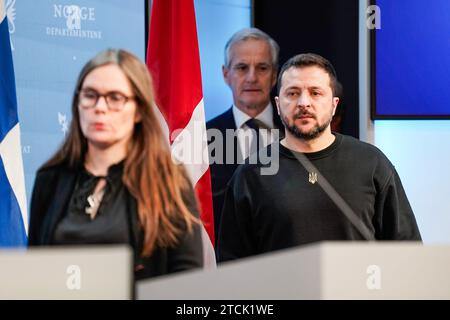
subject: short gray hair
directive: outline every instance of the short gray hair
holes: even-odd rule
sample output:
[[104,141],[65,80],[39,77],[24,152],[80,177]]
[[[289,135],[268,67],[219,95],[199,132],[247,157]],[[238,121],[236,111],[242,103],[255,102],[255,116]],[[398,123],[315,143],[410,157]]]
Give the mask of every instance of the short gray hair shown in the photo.
[[269,45],[272,61],[272,65],[277,71],[278,65],[279,45],[267,34],[259,29],[255,28],[245,28],[236,32],[228,41],[225,46],[224,53],[224,66],[228,68],[230,64],[231,60],[231,49],[235,43],[241,41],[245,41],[249,39],[252,39],[264,41]]

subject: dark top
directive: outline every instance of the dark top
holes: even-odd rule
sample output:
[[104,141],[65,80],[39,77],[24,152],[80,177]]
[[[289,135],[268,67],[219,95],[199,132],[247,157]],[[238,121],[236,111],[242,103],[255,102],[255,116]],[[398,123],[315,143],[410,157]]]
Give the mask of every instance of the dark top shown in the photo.
[[[227,184],[238,166],[244,162],[241,154],[238,140],[236,135],[227,135],[226,130],[229,129],[236,130],[237,128],[231,107],[223,113],[207,122],[206,126],[208,130],[208,143],[210,158],[210,170],[212,186],[212,192],[214,216],[215,236],[215,243],[217,243],[217,239],[220,227],[221,215],[225,192]],[[284,134],[283,127],[277,111],[273,106],[273,118],[275,129],[280,129],[280,137]],[[216,141],[211,129],[217,129],[220,133],[222,138],[221,142]],[[218,158],[223,160],[220,164],[214,161],[217,157],[218,152],[221,154]],[[233,156],[228,153],[233,152]],[[273,102],[272,106],[276,105]]]
[[[273,154],[279,156],[279,164],[278,173],[271,175],[262,175],[260,169],[269,165],[255,164],[246,164],[239,167],[230,182],[226,192],[218,244],[218,261],[229,260],[309,243],[330,240],[363,240],[362,236],[317,183],[310,183],[310,175],[290,150],[279,144],[279,152]],[[353,210],[360,220],[377,240],[421,240],[416,221],[396,170],[382,152],[375,147],[348,136],[336,134],[336,139],[329,147],[318,152],[304,154],[315,166]],[[267,151],[272,156],[273,144]]]
[[[64,165],[58,165],[41,169],[37,173],[32,196],[30,213],[29,246],[61,244],[96,244],[129,243],[134,252],[135,280],[152,277],[203,266],[203,255],[200,225],[196,225],[191,233],[184,232],[180,235],[178,244],[174,247],[167,248],[157,247],[150,257],[142,257],[143,239],[144,234],[138,219],[136,199],[132,196],[124,186],[121,179],[123,168],[122,163],[108,169],[108,184],[105,195],[96,218],[91,221],[89,216],[75,209],[75,195],[81,195],[89,192],[86,182],[93,179],[83,168],[72,169]],[[189,210],[197,217],[199,216],[194,192],[191,188],[182,194]],[[86,187],[85,191],[80,190],[81,186]],[[95,181],[87,184],[95,185]]]
[[[127,216],[127,195],[126,190],[121,180],[121,176],[123,169],[123,163],[109,167],[108,173],[106,177],[97,177],[85,170],[81,171],[77,179],[73,194],[69,202],[68,213],[57,225],[53,236],[51,240],[51,244],[67,245],[80,244],[132,244],[131,241],[129,222]],[[105,193],[95,218],[91,220],[90,215],[86,214],[86,207],[90,207],[87,200],[88,196],[92,194],[100,178],[106,178]]]

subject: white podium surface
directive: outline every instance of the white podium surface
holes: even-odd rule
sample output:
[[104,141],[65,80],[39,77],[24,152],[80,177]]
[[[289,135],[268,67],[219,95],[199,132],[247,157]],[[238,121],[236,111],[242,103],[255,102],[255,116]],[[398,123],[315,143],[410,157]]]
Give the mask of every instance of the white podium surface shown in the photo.
[[450,245],[424,245],[414,242],[324,242],[322,243],[295,248],[220,264],[216,270],[204,270],[188,272],[176,275],[141,281],[137,283],[137,299],[216,300],[257,299],[263,300],[292,299],[450,299]]
[[132,299],[132,256],[131,249],[125,246],[86,246],[84,247],[38,247],[27,250],[0,250],[0,299]]

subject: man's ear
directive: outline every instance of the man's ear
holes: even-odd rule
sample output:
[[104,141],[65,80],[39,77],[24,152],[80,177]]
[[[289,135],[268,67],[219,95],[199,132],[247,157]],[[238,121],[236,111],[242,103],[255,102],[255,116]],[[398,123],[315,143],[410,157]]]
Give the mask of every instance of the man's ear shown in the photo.
[[230,85],[229,76],[229,69],[223,65],[222,67],[222,71],[224,80],[227,85]]
[[333,113],[332,113],[334,117],[338,104],[339,104],[339,98],[337,97],[333,97]]
[[280,97],[276,96],[274,98],[276,104],[278,115],[280,115],[279,99],[279,98]]

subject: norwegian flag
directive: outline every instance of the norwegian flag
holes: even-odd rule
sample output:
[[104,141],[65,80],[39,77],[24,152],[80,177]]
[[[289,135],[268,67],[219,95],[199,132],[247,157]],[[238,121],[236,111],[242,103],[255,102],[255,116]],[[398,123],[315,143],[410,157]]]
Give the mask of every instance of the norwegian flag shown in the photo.
[[215,266],[214,241],[214,228],[211,186],[209,167],[207,141],[199,54],[194,5],[193,0],[154,0],[151,9],[150,27],[147,57],[147,64],[154,81],[157,106],[160,112],[160,122],[170,142],[173,156],[185,165],[196,191],[200,206],[200,216],[203,223],[203,245],[205,266],[210,267]]
[[4,0],[0,0],[0,247],[22,247],[27,245],[27,236],[28,222],[24,176],[20,138],[20,128],[18,116],[15,81],[8,23],[9,11]]

